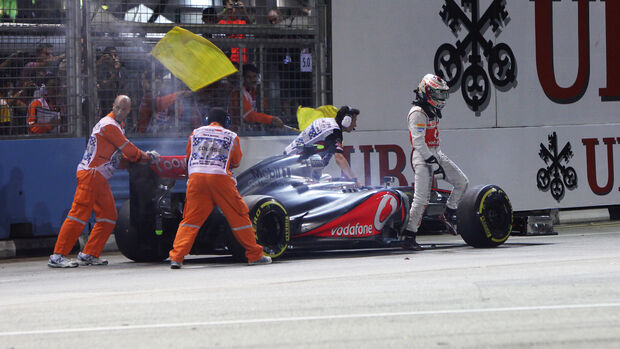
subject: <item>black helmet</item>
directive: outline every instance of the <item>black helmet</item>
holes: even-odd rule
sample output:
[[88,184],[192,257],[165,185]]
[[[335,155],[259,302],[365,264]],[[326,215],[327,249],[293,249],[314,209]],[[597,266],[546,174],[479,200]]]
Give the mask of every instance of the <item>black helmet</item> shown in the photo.
[[225,128],[229,127],[231,123],[231,118],[229,114],[224,110],[221,108],[211,108],[208,113],[208,115],[205,119],[205,121],[207,125],[213,122],[217,122]]

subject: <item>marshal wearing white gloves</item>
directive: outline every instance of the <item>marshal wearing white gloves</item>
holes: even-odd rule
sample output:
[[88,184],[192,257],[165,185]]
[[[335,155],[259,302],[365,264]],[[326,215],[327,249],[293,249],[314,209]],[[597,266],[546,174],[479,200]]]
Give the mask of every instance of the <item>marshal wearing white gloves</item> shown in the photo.
[[468,179],[458,166],[445,155],[440,149],[439,129],[438,127],[442,109],[449,94],[448,84],[440,77],[432,74],[428,74],[423,77],[415,91],[416,98],[408,115],[408,125],[413,151],[411,161],[415,176],[415,188],[413,202],[409,214],[409,221],[406,229],[408,234],[404,247],[413,250],[421,250],[415,239],[425,209],[428,204],[434,177],[445,180],[454,187],[447,201],[444,217],[455,234],[454,226],[456,219],[456,209],[468,185]]

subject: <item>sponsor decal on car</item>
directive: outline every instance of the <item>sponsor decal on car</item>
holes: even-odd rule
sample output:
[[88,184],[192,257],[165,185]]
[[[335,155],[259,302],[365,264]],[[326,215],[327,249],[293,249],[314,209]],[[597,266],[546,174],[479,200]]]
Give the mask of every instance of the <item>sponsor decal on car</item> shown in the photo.
[[354,224],[352,223],[348,225],[344,226],[338,226],[331,229],[331,236],[367,236],[373,234],[373,225],[363,225],[358,222]]
[[160,176],[166,178],[178,178],[185,177],[187,173],[187,168],[185,158],[185,156],[160,156],[159,161],[151,165],[151,168]]
[[287,178],[291,178],[291,169],[287,167],[270,167],[266,168],[252,169],[251,172],[253,179],[270,179]]
[[340,238],[356,238],[373,236],[381,234],[386,224],[393,215],[398,212],[400,206],[398,197],[394,193],[383,191],[373,195],[362,202],[355,208],[339,216],[334,220],[296,236],[296,237],[305,236],[327,237]]
[[384,227],[389,218],[397,211],[398,207],[398,201],[396,197],[392,194],[386,193],[382,198],[377,208],[374,219],[374,227],[377,231],[381,231]]

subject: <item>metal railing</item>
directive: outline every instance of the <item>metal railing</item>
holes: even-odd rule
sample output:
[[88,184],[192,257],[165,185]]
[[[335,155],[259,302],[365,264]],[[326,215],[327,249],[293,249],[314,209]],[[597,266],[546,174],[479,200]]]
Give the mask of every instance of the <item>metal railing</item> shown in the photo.
[[[0,71],[0,138],[57,137],[80,137],[88,135],[96,122],[110,111],[115,95],[126,94],[132,98],[132,111],[126,122],[127,135],[164,136],[186,136],[193,128],[202,123],[206,111],[212,107],[226,108],[236,121],[233,127],[242,135],[281,134],[291,132],[285,127],[249,122],[241,116],[249,111],[243,102],[243,89],[252,90],[244,82],[243,71],[257,69],[262,81],[251,94],[255,99],[255,111],[278,117],[289,127],[296,127],[296,110],[298,106],[317,106],[329,102],[325,31],[327,7],[321,0],[250,0],[242,3],[229,0],[201,1],[212,6],[197,7],[194,0],[144,1],[113,1],[91,0],[74,1],[56,0],[0,1]],[[240,72],[193,93],[149,53],[157,42],[175,26],[180,26],[213,42],[237,65]]]

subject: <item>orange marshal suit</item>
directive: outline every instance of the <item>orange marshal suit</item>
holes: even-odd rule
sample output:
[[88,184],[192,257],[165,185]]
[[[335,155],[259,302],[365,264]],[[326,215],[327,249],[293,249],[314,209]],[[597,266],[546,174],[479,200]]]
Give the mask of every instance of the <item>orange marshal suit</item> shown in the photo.
[[99,121],[94,127],[90,137],[83,157],[77,168],[77,187],[71,209],[60,230],[54,250],[55,254],[68,255],[82,232],[94,208],[96,219],[96,223],[82,252],[99,258],[104,246],[116,223],[117,213],[113,196],[108,181],[120,163],[123,157],[132,162],[140,160],[142,152],[125,137],[122,127],[114,118],[114,114],[110,113]]
[[189,179],[187,184],[186,201],[182,219],[175,237],[173,248],[169,253],[171,261],[182,262],[191,249],[199,230],[216,205],[220,208],[226,218],[237,241],[245,248],[248,261],[253,262],[263,257],[263,247],[256,243],[255,233],[248,215],[248,207],[237,190],[235,181],[229,169],[239,166],[242,157],[242,153],[238,136],[233,132],[222,127],[218,123],[214,122],[208,126],[204,126],[194,130],[188,140],[186,149]]

